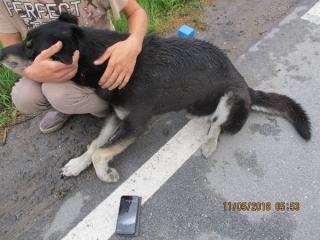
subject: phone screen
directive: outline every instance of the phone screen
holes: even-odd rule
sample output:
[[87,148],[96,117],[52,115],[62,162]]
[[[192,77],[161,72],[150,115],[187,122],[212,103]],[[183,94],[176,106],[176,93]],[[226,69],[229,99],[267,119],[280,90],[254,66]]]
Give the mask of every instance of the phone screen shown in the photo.
[[137,235],[138,229],[138,217],[140,212],[141,198],[137,196],[122,196],[120,202],[120,204],[118,216],[116,229],[116,233],[120,235],[130,235],[134,236]]

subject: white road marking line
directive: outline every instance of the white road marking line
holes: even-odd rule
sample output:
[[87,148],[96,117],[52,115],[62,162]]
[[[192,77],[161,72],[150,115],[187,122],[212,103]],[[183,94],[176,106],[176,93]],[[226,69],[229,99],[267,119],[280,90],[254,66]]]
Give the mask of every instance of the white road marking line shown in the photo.
[[146,202],[200,147],[205,138],[208,128],[204,118],[200,119],[194,119],[190,121],[156,153],[120,186],[113,192],[76,226],[62,239],[65,240],[72,240],[76,239],[91,240],[100,240],[109,239],[113,234],[115,230],[116,220],[118,212],[120,197],[123,195],[137,195],[142,197],[142,204]]
[[316,3],[306,14],[301,17],[303,19],[316,24],[320,24],[320,1]]

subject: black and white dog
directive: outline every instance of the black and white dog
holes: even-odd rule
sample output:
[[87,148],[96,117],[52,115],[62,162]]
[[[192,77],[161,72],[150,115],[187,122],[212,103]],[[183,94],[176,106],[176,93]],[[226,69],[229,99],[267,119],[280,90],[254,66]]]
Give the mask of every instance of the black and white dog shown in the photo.
[[[163,38],[153,35],[146,36],[144,42],[142,51],[137,60],[134,72],[128,84],[124,89],[110,91],[101,89],[98,82],[106,67],[107,63],[97,66],[93,64],[94,60],[101,56],[105,49],[117,42],[127,38],[128,34],[82,27],[77,26],[77,18],[64,12],[59,19],[34,29],[29,32],[24,42],[0,50],[0,62],[11,69],[23,68],[31,64],[35,57],[43,50],[48,48],[59,40],[63,42],[63,49],[52,58],[69,65],[72,61],[72,55],[75,50],[80,50],[80,56],[78,72],[73,80],[78,84],[95,88],[98,94],[112,105],[112,111],[99,135],[91,144],[83,155],[68,162],[61,171],[64,176],[75,176],[88,167],[92,162],[99,178],[104,181],[111,182],[118,181],[119,176],[116,170],[108,166],[108,162],[118,154],[125,150],[144,130],[152,116],[172,111],[186,110],[190,115],[207,117],[211,125],[208,137],[202,147],[202,153],[208,158],[215,150],[220,131],[236,133],[242,128],[247,119],[251,109],[282,116],[288,120],[305,140],[309,140],[311,136],[310,122],[305,112],[298,103],[286,96],[274,93],[267,93],[251,89],[224,53],[212,44],[203,41],[177,38]],[[100,148],[107,143],[107,148]]]

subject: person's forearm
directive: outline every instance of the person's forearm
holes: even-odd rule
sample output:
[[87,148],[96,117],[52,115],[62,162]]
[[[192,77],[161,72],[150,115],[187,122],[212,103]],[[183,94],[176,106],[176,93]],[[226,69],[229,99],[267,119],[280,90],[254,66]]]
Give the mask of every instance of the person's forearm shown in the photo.
[[22,40],[20,33],[0,33],[0,41],[3,46],[4,47],[5,47],[21,42]]
[[147,30],[148,22],[147,16],[144,10],[140,7],[136,9],[133,12],[128,15],[127,14],[128,24],[130,36],[129,38],[133,38],[137,41],[140,48],[139,51],[141,51],[143,40]]
[[[22,38],[20,33],[0,33],[0,41],[3,47],[6,47],[11,45],[16,44],[22,41]],[[18,70],[15,70],[16,73],[20,75],[22,75],[22,71]]]

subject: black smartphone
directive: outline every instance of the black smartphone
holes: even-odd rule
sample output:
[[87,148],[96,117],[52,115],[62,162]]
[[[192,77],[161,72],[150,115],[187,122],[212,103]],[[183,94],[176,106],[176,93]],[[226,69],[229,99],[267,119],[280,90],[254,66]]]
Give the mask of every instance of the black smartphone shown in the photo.
[[122,196],[120,202],[120,204],[118,216],[116,228],[116,234],[120,235],[129,236],[136,236],[138,235],[139,225],[139,220],[141,204],[141,197],[135,196]]

